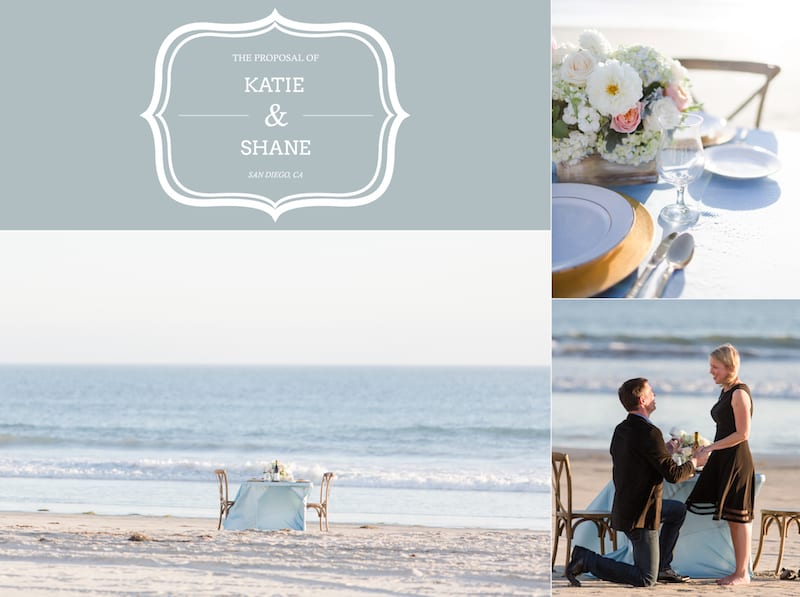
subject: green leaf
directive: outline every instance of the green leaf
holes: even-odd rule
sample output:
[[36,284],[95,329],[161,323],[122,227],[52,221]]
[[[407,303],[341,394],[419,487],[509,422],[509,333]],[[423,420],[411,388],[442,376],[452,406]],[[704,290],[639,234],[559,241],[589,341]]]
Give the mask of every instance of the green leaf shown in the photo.
[[605,139],[606,151],[611,153],[621,141],[622,137],[622,134],[610,128]]
[[553,123],[552,128],[552,137],[559,139],[567,138],[569,135],[569,127],[562,120],[558,120]]

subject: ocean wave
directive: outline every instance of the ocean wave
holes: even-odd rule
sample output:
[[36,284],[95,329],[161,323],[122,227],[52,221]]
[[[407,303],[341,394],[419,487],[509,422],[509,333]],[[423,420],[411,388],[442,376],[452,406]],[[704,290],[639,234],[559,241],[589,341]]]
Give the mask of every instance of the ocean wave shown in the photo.
[[[554,376],[552,387],[554,393],[580,393],[616,395],[622,378],[616,377],[596,377],[590,378],[574,376]],[[704,396],[712,396],[718,392],[706,377],[695,379],[678,379],[660,378],[656,380],[658,393],[665,395]],[[749,386],[758,400],[767,399],[784,401],[795,401],[800,400],[800,383],[792,380],[775,381],[755,380],[748,380]]]
[[623,357],[629,359],[658,357],[663,358],[693,358],[698,356],[707,357],[708,353],[715,347],[728,342],[735,345],[743,358],[781,360],[800,358],[800,337],[791,335],[732,335],[702,334],[696,336],[661,334],[643,336],[627,334],[598,334],[572,333],[553,336],[552,349],[553,357],[614,358]]
[[[520,426],[453,426],[419,425],[388,427],[355,426],[327,429],[326,442],[331,449],[341,452],[363,453],[366,448],[374,455],[391,455],[400,452],[413,456],[425,454],[457,455],[467,449],[485,451],[488,456],[515,451],[530,451],[549,442],[549,417],[541,417],[535,422],[531,416],[520,422]],[[106,426],[76,428],[67,426],[57,427],[50,425],[0,425],[0,446],[67,448],[73,447],[93,449],[204,452],[224,449],[243,452],[282,450],[285,445],[285,434],[265,434],[263,430],[227,435],[222,434],[210,435],[187,429],[152,430],[137,428]],[[290,433],[294,450],[311,451],[320,445],[317,435],[304,428]]]
[[[133,481],[167,481],[210,482],[213,478],[213,470],[222,467],[228,471],[231,482],[240,482],[250,478],[260,476],[263,470],[263,461],[253,461],[234,463],[197,459],[154,459],[109,461],[68,459],[58,461],[39,459],[19,460],[6,458],[0,460],[0,477],[78,479]],[[435,468],[418,464],[408,466],[394,465],[388,470],[370,467],[361,470],[336,466],[336,484],[344,486],[366,488],[523,492],[550,492],[549,469],[542,467],[541,471],[474,470]],[[296,479],[318,480],[330,467],[319,465],[297,465],[287,460],[287,465]]]

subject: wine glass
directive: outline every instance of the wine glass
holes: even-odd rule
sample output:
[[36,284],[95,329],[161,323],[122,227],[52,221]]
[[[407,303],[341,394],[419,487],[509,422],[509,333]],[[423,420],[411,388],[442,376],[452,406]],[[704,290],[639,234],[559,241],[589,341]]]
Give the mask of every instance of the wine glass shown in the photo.
[[661,138],[656,158],[658,171],[662,178],[677,189],[677,202],[665,206],[660,213],[660,217],[667,222],[679,226],[689,226],[697,222],[700,214],[697,209],[686,204],[685,199],[685,187],[703,173],[704,165],[704,158],[701,134],[702,116],[694,113],[685,113],[675,122],[667,124],[662,123]]

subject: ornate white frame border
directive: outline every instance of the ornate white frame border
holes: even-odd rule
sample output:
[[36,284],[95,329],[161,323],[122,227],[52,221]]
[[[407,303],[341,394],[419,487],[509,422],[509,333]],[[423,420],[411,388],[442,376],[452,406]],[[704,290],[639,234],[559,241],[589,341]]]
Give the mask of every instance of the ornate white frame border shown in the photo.
[[[396,136],[403,120],[409,116],[401,107],[397,96],[394,59],[390,46],[380,33],[368,26],[358,23],[347,22],[323,24],[304,23],[287,19],[275,10],[263,20],[239,24],[205,23],[201,22],[184,25],[174,30],[162,43],[156,58],[153,96],[150,105],[141,116],[149,125],[154,138],[156,168],[158,179],[163,189],[172,199],[186,205],[201,207],[229,206],[253,208],[268,213],[275,221],[285,212],[304,207],[348,207],[364,205],[373,202],[384,193],[390,184],[394,169]],[[181,183],[174,171],[172,160],[172,144],[169,127],[164,115],[170,97],[172,68],[176,54],[186,44],[201,37],[252,37],[262,35],[275,29],[296,37],[348,37],[358,40],[368,48],[375,58],[379,76],[379,93],[385,116],[380,131],[377,166],[371,180],[361,188],[347,193],[314,192],[289,195],[276,200],[262,194],[244,193],[206,193],[190,189]]]

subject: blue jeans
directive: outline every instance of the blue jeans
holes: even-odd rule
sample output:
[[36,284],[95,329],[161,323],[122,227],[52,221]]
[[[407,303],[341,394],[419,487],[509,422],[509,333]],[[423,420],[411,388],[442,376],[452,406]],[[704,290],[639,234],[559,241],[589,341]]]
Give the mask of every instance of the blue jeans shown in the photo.
[[662,503],[662,527],[660,536],[658,530],[634,529],[625,533],[632,547],[634,563],[630,564],[611,559],[592,552],[586,554],[585,565],[589,572],[600,579],[640,587],[656,585],[659,571],[670,567],[680,530],[686,515],[686,505],[682,502],[665,499]]

